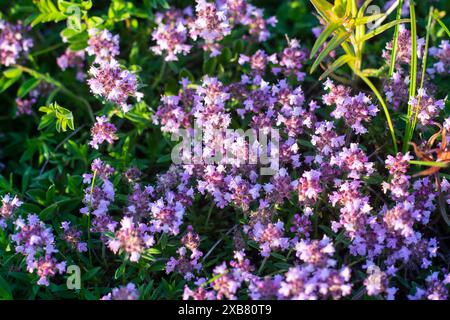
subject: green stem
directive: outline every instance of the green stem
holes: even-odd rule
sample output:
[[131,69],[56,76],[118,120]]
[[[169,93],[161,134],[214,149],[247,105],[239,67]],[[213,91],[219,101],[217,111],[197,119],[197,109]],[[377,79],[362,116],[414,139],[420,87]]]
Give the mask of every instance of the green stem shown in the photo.
[[268,259],[268,257],[265,257],[262,262],[260,268],[259,268],[257,273],[259,274],[257,275],[261,275],[262,272]]
[[397,145],[397,141],[395,136],[395,132],[387,106],[378,90],[372,82],[365,76],[362,73],[358,72],[358,76],[368,85],[375,95],[379,101],[382,106],[388,125],[390,131],[393,144],[395,153],[397,153],[398,150]]
[[[414,1],[410,0],[410,7],[411,29],[411,54],[410,81],[409,96],[413,98],[416,94],[417,78],[417,36],[416,19]],[[409,118],[411,114],[408,114],[408,120]],[[409,107],[409,111],[411,111],[410,109]]]
[[[397,48],[399,29],[399,25],[398,23],[395,27],[394,35],[393,39],[390,65],[389,74],[389,78],[391,78],[394,72],[395,66],[396,57],[398,48]],[[401,18],[401,14],[403,5],[403,0],[399,0],[397,11],[396,20],[398,20]]]
[[42,50],[31,53],[31,56],[35,57],[41,55],[59,48],[65,45],[66,44],[62,42],[57,44],[50,46]]
[[152,89],[155,89],[157,86],[162,80],[164,76],[166,71],[167,63],[168,62],[164,61],[161,67],[160,72],[158,76],[154,82],[152,86]]
[[442,21],[436,14],[434,17],[434,18],[444,30],[446,33],[449,38],[450,36],[450,31]]
[[[419,92],[424,88],[424,84],[427,64],[428,54],[429,42],[430,32],[433,15],[434,8],[430,7],[427,25],[427,30],[425,43],[424,54],[422,64],[422,72]],[[417,122],[418,114],[420,109],[421,97],[419,95],[417,106],[415,109],[413,121],[411,128],[410,128],[406,143],[406,148],[409,148],[409,143],[412,139]]]
[[208,211],[207,218],[205,222],[205,226],[207,226],[209,222],[212,212],[212,211],[214,207],[214,201],[213,201]]
[[91,217],[92,203],[93,189],[94,189],[97,172],[97,170],[94,170],[94,174],[92,180],[90,192],[90,198],[88,210],[88,231],[87,229],[88,235],[88,245],[89,257],[91,265],[92,265],[91,245]]

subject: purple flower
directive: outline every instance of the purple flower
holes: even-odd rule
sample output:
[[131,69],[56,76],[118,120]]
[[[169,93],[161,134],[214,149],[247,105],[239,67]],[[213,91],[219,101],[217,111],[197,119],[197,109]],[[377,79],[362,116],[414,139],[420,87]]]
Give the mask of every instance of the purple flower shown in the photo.
[[202,38],[205,42],[205,49],[211,50],[211,56],[217,56],[220,52],[217,42],[223,39],[224,36],[228,35],[231,31],[231,27],[227,15],[228,13],[225,5],[220,6],[216,3],[208,2],[205,0],[196,0],[196,4],[195,11],[196,13],[194,21],[190,25],[190,35],[194,41],[198,38]]
[[[397,71],[401,70],[401,65],[409,65],[411,57],[411,34],[410,30],[406,29],[402,23],[399,28],[397,43],[397,51],[396,56],[395,67]],[[393,42],[391,41],[386,44],[386,48],[383,52],[383,56],[388,64],[390,64],[391,58],[392,48]],[[417,54],[419,58],[422,56],[425,42],[423,38],[419,38],[421,39],[417,39]]]
[[5,219],[9,219],[14,213],[22,204],[22,203],[17,196],[11,197],[10,194],[7,194],[2,197],[2,202],[1,200],[2,205],[0,208],[0,217]]
[[129,256],[130,261],[134,262],[138,262],[144,250],[149,248],[154,245],[154,240],[153,236],[149,232],[149,228],[144,224],[136,224],[131,217],[124,217],[121,222],[120,228],[115,234],[114,238],[108,241],[108,247],[115,253],[122,252],[126,252]]
[[364,285],[366,289],[369,296],[376,296],[386,292],[389,289],[388,286],[389,281],[386,273],[382,271],[378,266],[374,265],[370,265],[367,269],[367,277],[364,281]]
[[140,294],[134,283],[129,283],[125,286],[122,286],[117,288],[113,288],[111,293],[109,293],[101,298],[101,300],[138,300],[140,295]]
[[82,232],[75,227],[70,226],[70,222],[64,220],[61,224],[61,228],[62,228],[64,232],[62,237],[64,241],[68,244],[74,249],[81,253],[87,251],[87,244],[86,242],[82,242],[81,239]]
[[91,129],[91,140],[89,143],[93,148],[98,149],[99,145],[106,141],[110,144],[113,144],[118,138],[116,134],[117,129],[114,125],[110,123],[106,116],[99,117],[95,117],[97,121]]
[[138,101],[142,100],[143,94],[137,91],[138,83],[136,76],[128,70],[123,70],[120,66],[117,61],[113,59],[109,61],[103,61],[97,66],[91,66],[89,73],[90,77],[87,81],[93,94],[97,95],[112,103],[119,105],[122,109],[125,112],[129,111],[131,107],[127,102],[129,97],[135,97]]
[[394,110],[398,110],[401,105],[407,103],[409,99],[409,77],[402,77],[402,73],[398,71],[393,73],[392,78],[387,81],[384,86],[384,90],[386,97],[387,102],[389,102]]
[[255,242],[256,241],[260,246],[261,255],[264,257],[268,257],[272,251],[279,250],[284,250],[288,248],[289,244],[289,239],[286,237],[284,237],[284,223],[280,221],[273,223],[263,224],[258,220],[249,233]]
[[373,163],[368,161],[368,158],[364,152],[360,149],[358,144],[354,143],[350,143],[350,148],[343,147],[341,152],[336,155],[331,157],[330,164],[337,166],[348,173],[348,177],[354,179],[359,179],[363,176],[370,176],[374,172]]
[[84,51],[72,51],[71,49],[67,48],[63,54],[57,58],[57,63],[60,68],[64,71],[68,68],[76,68],[77,72],[76,76],[77,80],[82,81],[85,79],[86,75],[83,70],[84,69],[85,53]]
[[419,89],[417,97],[412,98],[409,102],[413,109],[413,112],[417,112],[417,117],[419,121],[422,125],[427,125],[433,122],[439,115],[440,111],[444,109],[445,105],[445,99],[438,100],[428,95],[425,90]]
[[324,236],[322,240],[302,240],[295,245],[296,255],[299,259],[306,263],[319,267],[334,266],[335,261],[329,258],[334,254],[335,250],[332,242],[328,237]]
[[434,300],[448,300],[448,290],[446,286],[449,282],[450,277],[448,273],[443,280],[439,280],[439,272],[434,272],[426,278],[426,288],[424,289],[417,287],[414,295],[409,295],[407,299],[414,300],[419,300],[423,299]]
[[98,63],[106,62],[114,59],[118,56],[120,52],[119,41],[119,35],[112,35],[110,31],[106,29],[102,30],[95,29],[91,29],[87,31],[89,32],[88,47],[85,49],[89,56],[95,55],[95,62]]
[[320,171],[314,170],[306,171],[302,174],[302,177],[298,180],[297,187],[298,192],[299,202],[303,202],[308,204],[313,203],[316,201],[322,191],[322,186],[321,188],[320,181],[321,175]]
[[11,239],[15,242],[15,252],[23,254],[26,258],[27,268],[28,272],[32,273],[36,270],[39,277],[38,284],[40,285],[49,286],[48,278],[55,276],[58,273],[62,274],[65,270],[65,262],[57,262],[53,255],[59,251],[56,248],[53,234],[51,228],[47,227],[42,221],[40,221],[37,215],[29,214],[26,221],[20,218],[15,221],[16,233],[12,235]]
[[437,74],[448,75],[450,72],[450,44],[448,40],[442,40],[442,41],[438,48],[432,47],[429,51],[431,56],[438,61],[433,64],[433,67],[427,69],[428,74]]
[[152,33],[152,39],[156,41],[156,45],[151,47],[151,50],[158,55],[165,55],[165,61],[177,61],[178,59],[177,54],[187,55],[190,51],[192,46],[187,44],[188,36],[188,31],[187,26],[192,20],[191,16],[192,14],[188,7],[187,10],[170,9],[164,13],[157,13],[155,21],[157,24],[157,28]]
[[152,231],[158,232],[162,232],[171,234],[176,235],[179,233],[179,228],[182,222],[184,216],[185,210],[184,206],[179,202],[174,203],[170,201],[166,202],[162,198],[150,204],[151,214],[152,215],[151,226]]
[[288,47],[284,49],[282,53],[280,54],[279,63],[282,73],[286,76],[294,75],[298,81],[302,81],[305,77],[305,73],[300,71],[307,59],[307,54],[306,50],[302,49],[301,48],[299,41],[295,39],[291,39],[288,43]]
[[32,106],[36,103],[36,99],[34,98],[24,99],[20,98],[16,98],[15,103],[16,101],[16,106],[17,110],[16,111],[16,116],[25,115],[31,115],[32,113]]
[[355,96],[350,96],[350,90],[340,85],[336,86],[328,79],[324,86],[330,90],[329,94],[324,96],[324,102],[328,105],[336,105],[335,110],[330,114],[337,119],[344,119],[345,123],[353,129],[356,134],[363,134],[367,132],[367,130],[363,125],[363,123],[370,122],[372,117],[376,116],[378,109],[375,105],[373,105],[368,97],[361,93]]
[[7,67],[16,63],[18,59],[28,53],[31,47],[33,47],[33,41],[29,38],[25,37],[26,32],[31,28],[23,26],[22,22],[20,21],[15,24],[10,24],[4,20],[0,20],[0,64]]
[[[194,274],[199,272],[202,268],[202,264],[198,260],[204,255],[198,248],[200,243],[200,236],[192,230],[192,225],[187,227],[188,232],[182,237],[181,242],[183,245],[177,250],[178,258],[171,257],[166,265],[166,270],[167,274],[175,271],[183,275],[184,279],[189,281],[194,278]],[[188,250],[192,253],[188,256]]]

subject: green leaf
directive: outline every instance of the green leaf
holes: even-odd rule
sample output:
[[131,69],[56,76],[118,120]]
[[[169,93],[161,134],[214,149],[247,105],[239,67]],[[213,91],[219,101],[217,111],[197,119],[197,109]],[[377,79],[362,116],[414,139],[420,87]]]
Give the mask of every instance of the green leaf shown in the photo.
[[40,80],[35,78],[31,78],[26,81],[20,86],[18,90],[17,95],[20,98],[22,98],[39,85],[40,81]]
[[329,53],[339,46],[341,44],[350,37],[350,33],[339,32],[341,33],[336,34],[328,43],[324,49],[319,55],[315,61],[314,62],[311,68],[310,73],[314,72],[314,71],[317,67]]
[[316,54],[319,49],[325,42],[332,33],[340,27],[340,24],[336,23],[332,23],[327,26],[326,27],[319,36],[314,45],[311,51],[310,58],[312,59]]
[[447,27],[438,16],[439,15],[435,14],[434,19],[436,20],[446,33],[449,38],[450,36],[450,31]]
[[42,117],[41,122],[38,129],[46,128],[56,118],[56,130],[59,132],[63,131],[63,132],[67,131],[67,127],[74,131],[74,118],[72,112],[69,110],[60,106],[55,102],[47,107],[45,106],[39,107],[39,111],[47,113]]
[[52,0],[37,0],[36,5],[40,13],[36,17],[31,23],[32,28],[33,27],[40,23],[53,22],[58,22],[67,19],[68,16],[59,10],[54,4]]
[[363,4],[359,9],[357,16],[359,19],[359,17],[363,17],[365,12],[367,8],[373,0],[366,0]]
[[348,55],[344,55],[340,57],[335,61],[334,61],[328,69],[320,76],[319,80],[322,80],[328,76],[333,72],[342,66],[354,60],[356,58],[355,57]]
[[323,0],[310,0],[313,5],[318,12],[325,21],[329,21],[337,18],[333,11],[333,5],[327,1]]
[[11,68],[4,71],[3,72],[4,76],[7,78],[11,79],[20,77],[22,73],[22,70],[18,68]]
[[355,21],[355,25],[362,25],[381,19],[379,18],[383,18],[385,16],[384,12],[383,14],[374,14],[372,15],[359,18],[358,17]]
[[1,276],[0,277],[0,298],[6,300],[12,300],[13,298],[12,292],[10,286],[6,280]]
[[360,39],[357,40],[360,42],[364,42],[380,34],[394,26],[399,24],[406,23],[410,22],[410,19],[400,19],[385,24],[371,31],[366,34]]
[[446,162],[440,162],[428,161],[410,160],[409,162],[410,164],[426,166],[434,167],[447,168],[450,164],[450,163]]

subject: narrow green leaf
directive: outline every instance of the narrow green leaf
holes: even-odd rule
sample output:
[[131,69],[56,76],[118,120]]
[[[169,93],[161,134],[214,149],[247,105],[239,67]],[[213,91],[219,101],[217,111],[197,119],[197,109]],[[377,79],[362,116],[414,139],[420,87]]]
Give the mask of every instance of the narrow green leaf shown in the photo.
[[314,71],[317,67],[330,52],[335,49],[346,40],[350,37],[350,34],[341,32],[341,33],[335,35],[328,43],[324,49],[319,55],[315,61],[314,62],[311,68],[310,73],[314,72]]
[[364,42],[380,34],[396,25],[410,22],[410,20],[408,19],[400,19],[385,24],[377,28],[366,34],[360,39],[357,40]]
[[[390,65],[389,74],[389,78],[391,78],[394,72],[396,59],[397,51],[397,46],[399,31],[399,25],[398,23],[395,27],[394,35],[392,44],[392,48]],[[403,4],[403,0],[399,0],[396,16],[396,20],[402,19],[401,18],[401,16]]]
[[389,111],[386,104],[383,99],[380,93],[373,83],[364,75],[360,72],[358,70],[354,70],[354,71],[370,88],[376,96],[382,106],[387,121],[393,143],[394,151],[396,154],[398,149],[397,144],[397,142],[395,134],[395,131],[392,122]]
[[40,80],[35,78],[31,78],[26,81],[20,86],[18,90],[17,95],[20,98],[22,98],[39,85],[40,81]]
[[22,70],[18,68],[10,68],[4,71],[3,72],[4,76],[7,78],[11,79],[20,77],[22,73]]
[[334,61],[328,69],[320,76],[319,80],[322,80],[328,76],[333,72],[345,64],[346,64],[355,59],[355,58],[349,55],[344,55],[340,57],[335,61]]
[[450,36],[450,31],[447,27],[437,15],[435,15],[434,18],[444,30],[446,33],[449,38]]
[[385,14],[376,14],[368,16],[367,16],[359,18],[358,17],[355,21],[355,25],[364,25],[371,22],[378,20],[381,18],[385,16]]
[[363,17],[367,8],[373,0],[366,0],[360,8],[357,15],[358,18]]
[[450,164],[450,163],[441,162],[425,161],[414,160],[410,160],[409,162],[410,164],[426,166],[435,167],[445,168],[449,166]]
[[316,54],[319,49],[325,42],[332,33],[339,28],[340,24],[336,23],[332,23],[327,26],[326,27],[319,36],[314,45],[311,51],[310,58],[312,59]]
[[327,1],[323,0],[310,0],[313,5],[320,15],[327,21],[329,21],[329,19],[334,18],[330,15],[333,13],[333,5]]

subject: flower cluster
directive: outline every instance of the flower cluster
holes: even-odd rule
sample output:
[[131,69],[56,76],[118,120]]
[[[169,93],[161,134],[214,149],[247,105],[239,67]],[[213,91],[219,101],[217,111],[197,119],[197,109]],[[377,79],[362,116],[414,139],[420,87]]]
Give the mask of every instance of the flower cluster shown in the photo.
[[10,193],[6,195],[2,197],[2,202],[1,200],[2,205],[0,208],[0,228],[5,228],[6,226],[6,221],[10,219],[13,215],[16,210],[22,205],[22,203],[17,196],[11,197]]
[[110,31],[106,29],[102,30],[95,29],[91,29],[87,32],[89,33],[88,46],[86,49],[87,54],[91,56],[95,56],[95,62],[100,64],[107,61],[114,60],[118,56],[120,52],[119,41],[119,35],[113,35]]
[[332,81],[328,79],[325,84],[325,88],[330,90],[328,94],[323,97],[325,104],[330,105],[334,104],[337,108],[330,114],[337,119],[344,119],[347,125],[351,127],[356,134],[363,134],[367,132],[367,130],[363,125],[363,123],[371,121],[371,118],[376,116],[378,109],[370,100],[367,96],[362,93],[352,97],[349,93],[350,90],[339,85],[335,86]]
[[[157,55],[165,55],[165,61],[177,61],[180,54],[186,55],[192,50],[192,45],[187,43],[190,37],[193,41],[203,40],[202,45],[203,49],[211,52],[211,57],[219,55],[221,51],[221,46],[220,42],[223,38],[231,33],[232,29],[239,25],[245,26],[248,30],[249,36],[259,42],[265,41],[269,36],[268,26],[274,26],[277,20],[273,17],[265,19],[263,14],[263,10],[251,5],[245,0],[223,0],[211,2],[204,0],[196,0],[196,8],[188,7],[182,10],[172,8],[163,13],[157,13],[155,21],[158,27],[152,32],[152,38],[157,44],[150,49]],[[295,52],[286,54],[289,58],[289,63],[295,59],[299,59]]]
[[140,295],[140,294],[134,283],[129,283],[125,286],[122,286],[118,288],[113,288],[111,292],[101,298],[101,300],[138,300]]
[[[181,239],[182,246],[177,249],[178,258],[171,257],[166,265],[166,271],[168,274],[172,272],[176,272],[182,275],[188,281],[194,278],[194,274],[201,270],[202,266],[201,262],[198,261],[203,255],[202,251],[199,250],[200,240],[200,236],[192,230],[192,226],[187,226],[187,232]],[[188,250],[192,253],[188,256]]]
[[94,148],[97,149],[99,148],[99,145],[106,141],[110,144],[113,144],[118,138],[116,134],[117,130],[113,123],[112,125],[104,115],[100,117],[96,117],[96,122],[91,129],[91,136],[92,138],[89,144]]
[[109,61],[103,61],[97,66],[91,66],[89,73],[90,78],[87,81],[90,87],[92,93],[101,97],[112,103],[119,105],[122,109],[125,112],[129,111],[131,107],[127,102],[129,97],[135,97],[139,102],[144,95],[138,91],[138,81],[135,75],[126,69],[122,69],[118,62],[114,60]]
[[149,232],[149,228],[144,224],[136,224],[131,217],[124,217],[120,224],[120,229],[115,233],[114,238],[108,241],[108,247],[115,253],[121,251],[125,252],[130,255],[129,260],[135,262],[139,261],[140,257],[144,250],[149,248],[154,245],[154,240],[153,236]]
[[152,38],[156,43],[156,45],[151,47],[153,52],[158,55],[166,54],[165,61],[177,61],[178,59],[177,55],[181,54],[186,55],[190,52],[192,46],[187,44],[188,36],[188,30],[186,26],[189,24],[192,19],[192,10],[188,8],[184,10],[171,9],[163,13],[158,12],[155,21],[158,27],[152,32]]
[[63,235],[62,237],[65,242],[71,247],[81,253],[87,251],[87,244],[86,242],[82,242],[81,239],[82,232],[75,227],[70,225],[72,224],[68,221],[64,221],[61,223],[61,227],[63,231]]
[[[410,30],[406,29],[402,23],[399,28],[397,43],[397,49],[395,65],[396,70],[398,71],[402,69],[402,65],[409,65],[411,57],[411,34]],[[386,48],[383,52],[383,58],[386,60],[387,64],[390,64],[392,51],[392,46],[393,42],[391,41],[386,44]],[[422,38],[417,38],[417,54],[418,58],[422,58],[425,42],[426,41]]]
[[[114,172],[113,168],[99,159],[95,159],[91,166],[92,174],[87,173],[83,175],[83,181],[86,185],[83,201],[85,205],[80,211],[81,213],[93,216],[92,226],[91,230],[95,232],[107,232],[105,231],[113,232],[117,224],[108,213],[109,207],[114,200],[115,196],[114,186],[109,178]],[[98,176],[101,181],[101,185],[96,184]]]
[[413,109],[417,114],[417,118],[422,125],[427,125],[433,122],[439,115],[440,111],[444,109],[445,105],[444,99],[438,100],[433,97],[428,95],[426,91],[420,88],[417,97],[412,97],[409,103]]
[[437,74],[448,75],[450,72],[450,44],[448,40],[443,40],[438,48],[434,47],[429,49],[429,53],[433,58],[437,60],[432,67],[427,69],[427,72],[431,74]]
[[0,64],[7,67],[16,63],[18,59],[28,53],[33,46],[33,40],[25,36],[29,28],[24,26],[20,21],[15,24],[8,23],[8,22],[2,19],[0,22]]
[[65,261],[58,262],[54,256],[58,251],[55,247],[55,240],[51,228],[47,227],[42,221],[40,221],[37,215],[29,214],[26,220],[20,218],[15,221],[15,224],[17,231],[11,238],[15,243],[15,252],[25,255],[27,266],[27,270],[31,273],[36,270],[37,274],[39,277],[37,284],[46,286],[50,285],[48,279],[54,276],[58,273],[62,274],[65,271],[66,265]]

